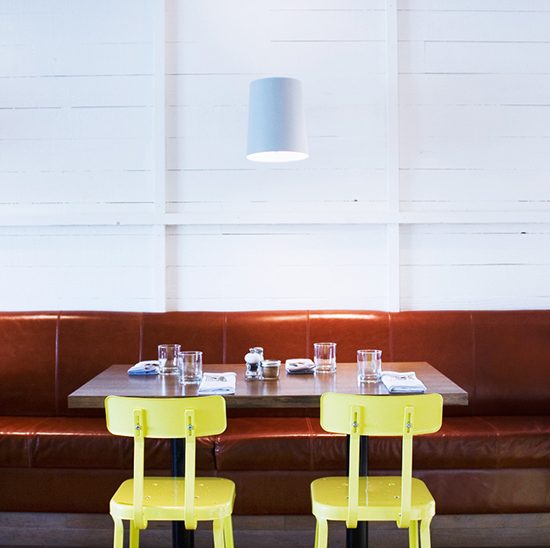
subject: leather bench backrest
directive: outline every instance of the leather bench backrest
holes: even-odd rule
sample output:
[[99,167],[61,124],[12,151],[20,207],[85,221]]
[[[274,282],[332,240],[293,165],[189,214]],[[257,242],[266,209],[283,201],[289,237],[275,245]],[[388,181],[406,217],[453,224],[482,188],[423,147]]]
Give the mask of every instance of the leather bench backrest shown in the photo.
[[59,344],[57,364],[57,415],[99,416],[104,413],[100,410],[69,410],[67,406],[67,396],[89,380],[114,363],[135,363],[139,360],[141,339],[141,313],[95,312],[61,312],[59,323]]
[[475,366],[476,404],[475,409],[477,414],[497,415],[550,414],[550,311],[534,311],[474,312],[473,323],[475,342]]
[[468,392],[469,396],[469,408],[456,407],[445,409],[445,413],[454,415],[475,414],[476,403],[475,374],[471,313],[459,311],[424,311],[422,312],[403,312],[391,314],[391,337],[392,357],[393,361],[426,361],[432,365]]
[[259,311],[255,312],[180,312],[158,313],[66,312],[0,313],[0,413],[6,415],[101,415],[100,411],[72,410],[67,408],[67,395],[113,363],[134,363],[142,359],[155,359],[158,343],[178,342],[186,349],[203,350],[205,363],[243,363],[243,357],[250,346],[263,346],[266,358],[311,357],[313,341],[331,340],[338,343],[337,355],[338,361],[355,361],[356,349],[374,347],[382,349],[384,361],[428,361],[469,392],[470,407],[451,411],[460,414],[512,415],[548,414],[550,409],[550,311],[432,311],[392,313],[373,311]]
[[244,356],[250,347],[255,347],[259,346],[264,348],[264,358],[269,359],[285,359],[291,357],[306,357],[308,353],[308,313],[303,311],[261,311],[259,312],[234,312],[226,314],[225,339],[225,363],[244,363]]
[[114,363],[131,364],[144,359],[157,359],[157,344],[175,342],[180,343],[183,348],[203,350],[205,363],[222,362],[224,314],[195,312],[183,313],[163,313],[73,312],[75,313],[61,313],[59,324],[59,347],[57,367],[57,413],[63,415],[102,415],[101,411],[67,409],[67,395]]
[[29,313],[0,313],[0,415],[54,415],[56,410],[55,401],[57,334],[58,313],[27,312]]
[[225,314],[221,312],[168,312],[166,313],[144,313],[142,317],[142,338],[140,352],[140,359],[157,359],[158,345],[165,343],[175,343],[180,344],[182,350],[199,350],[203,352],[203,362],[208,363],[224,363],[224,336]]

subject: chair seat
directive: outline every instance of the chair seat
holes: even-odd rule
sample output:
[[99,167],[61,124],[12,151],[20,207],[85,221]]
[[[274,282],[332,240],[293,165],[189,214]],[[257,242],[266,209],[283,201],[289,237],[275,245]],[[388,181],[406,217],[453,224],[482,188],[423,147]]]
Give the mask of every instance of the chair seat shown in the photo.
[[[149,520],[165,520],[170,521],[183,520],[183,509],[185,486],[185,478],[157,477],[145,477],[144,482],[144,519]],[[219,478],[212,478],[196,477],[195,482],[195,513],[198,521],[220,519],[231,515],[235,496],[235,484],[230,480]],[[123,482],[113,496],[110,502],[110,511],[112,515],[124,519],[133,519],[133,495],[134,483],[132,478]]]
[[[363,521],[397,521],[399,516],[401,501],[401,477],[387,476],[373,477],[359,477],[358,520]],[[345,521],[347,516],[348,506],[348,477],[325,477],[313,481],[311,485],[312,509],[314,515],[323,519]],[[411,520],[421,520],[430,518],[435,515],[435,502],[424,482],[416,478],[412,478],[412,497]]]

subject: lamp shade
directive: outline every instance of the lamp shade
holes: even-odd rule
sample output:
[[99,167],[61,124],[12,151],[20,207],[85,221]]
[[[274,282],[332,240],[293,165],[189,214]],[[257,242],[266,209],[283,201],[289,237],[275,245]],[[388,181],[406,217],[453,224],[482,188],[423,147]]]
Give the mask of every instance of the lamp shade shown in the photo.
[[249,119],[247,159],[262,162],[286,162],[304,159],[308,157],[308,152],[305,125],[305,118],[303,110],[301,82],[296,79],[283,77],[261,78],[250,83]]

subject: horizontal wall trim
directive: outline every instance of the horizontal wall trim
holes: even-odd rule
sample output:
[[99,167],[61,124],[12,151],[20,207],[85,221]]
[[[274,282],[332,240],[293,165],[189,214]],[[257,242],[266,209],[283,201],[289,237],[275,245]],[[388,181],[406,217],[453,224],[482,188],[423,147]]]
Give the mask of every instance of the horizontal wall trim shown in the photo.
[[322,204],[305,209],[289,210],[284,203],[278,208],[267,209],[257,208],[251,203],[246,209],[211,211],[172,213],[156,213],[151,211],[118,213],[114,212],[92,213],[66,213],[62,212],[42,213],[31,213],[12,215],[2,215],[0,225],[5,227],[14,226],[127,226],[131,225],[146,226],[201,225],[311,225],[358,225],[391,224],[411,225],[418,224],[496,224],[550,223],[550,210],[528,211],[452,211],[390,212],[378,209],[370,209],[364,205],[340,204],[336,207],[326,207]]

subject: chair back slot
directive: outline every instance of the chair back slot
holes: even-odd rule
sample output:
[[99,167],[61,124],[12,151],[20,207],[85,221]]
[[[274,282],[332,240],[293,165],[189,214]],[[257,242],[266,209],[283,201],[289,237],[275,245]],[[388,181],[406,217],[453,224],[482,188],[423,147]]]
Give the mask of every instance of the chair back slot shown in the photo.
[[184,503],[184,518],[187,529],[196,529],[197,525],[197,521],[194,510],[195,484],[195,479],[196,471],[195,467],[196,441],[195,433],[196,429],[195,414],[194,409],[187,409],[184,414],[185,432],[185,480]]
[[346,525],[349,528],[357,528],[359,490],[359,471],[360,449],[360,440],[359,427],[362,420],[361,416],[362,408],[356,405],[351,405],[349,408],[349,425],[350,435],[349,458],[348,496],[348,507]]
[[143,514],[144,478],[144,442],[146,433],[145,422],[146,413],[144,409],[133,409],[134,431],[133,429],[134,439],[134,465],[133,469],[134,475],[134,491],[133,495],[134,505],[134,521],[138,529],[143,529],[147,527],[147,524]]
[[415,409],[411,406],[406,406],[403,411],[402,434],[402,460],[401,483],[401,509],[397,526],[405,528],[410,526],[411,503],[412,483],[412,461],[413,439],[414,423]]

